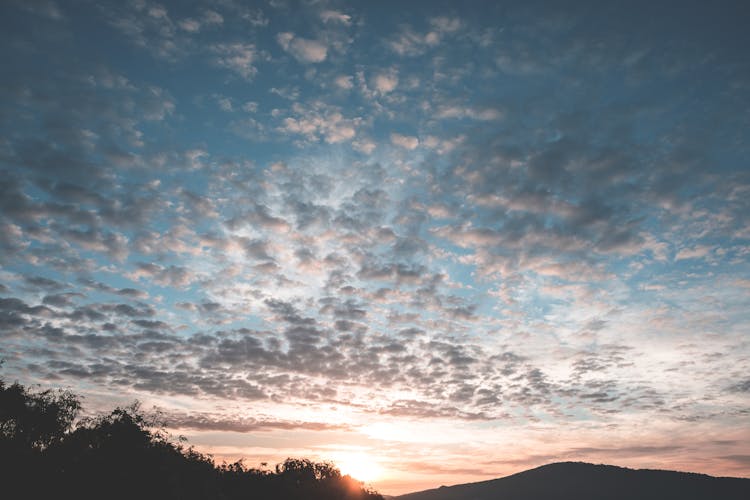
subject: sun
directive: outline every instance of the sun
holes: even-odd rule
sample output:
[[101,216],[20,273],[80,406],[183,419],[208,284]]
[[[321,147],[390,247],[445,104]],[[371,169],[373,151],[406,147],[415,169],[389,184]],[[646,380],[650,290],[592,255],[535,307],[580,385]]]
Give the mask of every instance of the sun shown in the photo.
[[369,483],[378,479],[381,477],[383,470],[373,458],[362,452],[342,452],[334,454],[332,459],[343,475],[349,475],[353,478],[365,483]]

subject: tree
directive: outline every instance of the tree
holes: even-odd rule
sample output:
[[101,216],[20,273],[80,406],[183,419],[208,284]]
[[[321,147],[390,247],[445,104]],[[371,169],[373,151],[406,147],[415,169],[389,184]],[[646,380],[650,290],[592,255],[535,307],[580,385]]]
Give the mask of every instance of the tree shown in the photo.
[[116,409],[108,414],[76,420],[81,407],[79,398],[70,392],[60,391],[32,392],[17,383],[7,386],[0,379],[0,482],[4,491],[20,492],[19,498],[127,499],[138,498],[168,500],[243,500],[257,498],[324,500],[382,500],[381,496],[350,477],[343,476],[332,463],[319,463],[306,459],[289,458],[272,470],[247,468],[242,461],[216,466],[212,458],[174,440],[157,419],[143,413],[138,404]]
[[80,400],[77,396],[67,391],[54,391],[48,390],[37,393],[31,392],[17,382],[7,387],[0,379],[0,439],[5,447],[10,445],[28,450],[41,451],[58,442],[70,431],[81,408]]

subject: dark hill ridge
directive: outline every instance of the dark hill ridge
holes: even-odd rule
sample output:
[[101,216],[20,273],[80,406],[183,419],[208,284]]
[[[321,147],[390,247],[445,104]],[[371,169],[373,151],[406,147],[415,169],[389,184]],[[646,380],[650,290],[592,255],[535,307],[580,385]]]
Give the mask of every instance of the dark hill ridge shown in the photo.
[[564,462],[550,464],[498,479],[427,490],[394,497],[398,500],[554,500],[617,500],[621,499],[654,500],[676,499],[683,500],[750,500],[750,479],[717,477],[700,474],[658,470],[637,470],[607,465],[597,465],[579,462]]

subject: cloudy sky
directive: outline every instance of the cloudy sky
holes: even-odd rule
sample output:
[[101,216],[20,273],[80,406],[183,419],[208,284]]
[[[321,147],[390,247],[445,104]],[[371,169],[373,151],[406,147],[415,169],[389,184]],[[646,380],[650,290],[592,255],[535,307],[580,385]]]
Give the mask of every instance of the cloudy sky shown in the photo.
[[565,2],[475,2],[199,1],[5,0],[0,8],[0,346],[3,379],[78,391],[91,411],[137,400],[160,407],[172,430],[221,460],[245,456],[249,465],[303,456],[334,461],[387,494],[489,478],[562,459],[749,476],[750,470],[750,94],[748,10],[741,2]]

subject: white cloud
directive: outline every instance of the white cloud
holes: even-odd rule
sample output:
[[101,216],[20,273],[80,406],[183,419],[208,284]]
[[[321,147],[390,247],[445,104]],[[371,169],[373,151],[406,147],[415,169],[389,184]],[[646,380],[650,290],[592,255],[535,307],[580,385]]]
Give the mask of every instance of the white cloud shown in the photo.
[[177,25],[184,31],[191,33],[197,33],[205,26],[215,26],[222,25],[224,21],[223,16],[217,12],[208,9],[204,14],[200,21],[193,18],[187,18],[177,22]]
[[205,150],[199,149],[194,149],[192,150],[188,150],[184,155],[188,165],[192,170],[198,169],[204,167],[201,159],[209,156]]
[[148,9],[148,15],[156,19],[168,19],[167,10],[163,7],[159,5],[155,5]]
[[253,101],[249,101],[242,105],[242,110],[248,112],[254,113],[257,112],[258,108],[258,103]]
[[151,121],[159,121],[163,120],[174,112],[175,107],[175,103],[166,91],[158,87],[152,86],[146,89],[145,99],[142,105],[143,107],[142,111],[144,119]]
[[377,146],[375,142],[369,139],[358,140],[353,142],[352,145],[355,150],[367,155],[371,154],[375,150]]
[[211,10],[207,10],[204,15],[203,20],[205,24],[210,24],[219,25],[223,24],[224,20],[223,15]]
[[503,112],[495,108],[488,107],[479,109],[477,108],[454,105],[443,105],[438,107],[435,113],[435,117],[443,119],[464,119],[466,118],[481,121],[495,121],[500,119],[504,116]]
[[419,146],[419,141],[417,137],[398,134],[399,133],[392,133],[390,137],[391,143],[395,145],[406,149],[413,150]]
[[232,103],[231,98],[225,97],[219,97],[217,100],[218,103],[220,108],[224,111],[230,112],[233,111],[233,107]]
[[106,10],[106,16],[109,22],[118,30],[128,37],[132,43],[147,50],[155,57],[173,60],[185,54],[187,41],[177,37],[177,30],[179,23],[175,24],[170,18],[167,10],[163,6],[145,1],[137,2],[124,2],[113,4],[112,8]]
[[334,84],[338,87],[342,89],[348,90],[353,88],[353,82],[351,76],[343,75],[338,75],[334,80]]
[[136,90],[136,88],[125,76],[111,72],[108,70],[104,69],[96,72],[87,78],[92,85],[108,89],[132,90]]
[[442,139],[438,137],[429,135],[422,140],[422,145],[430,149],[433,149],[441,154],[449,153],[464,142],[466,138],[463,134],[449,139]]
[[247,10],[240,14],[240,18],[252,25],[256,27],[267,26],[269,22],[268,18],[259,10],[255,11],[251,10]]
[[425,33],[419,33],[409,26],[404,26],[398,34],[386,42],[387,46],[393,51],[399,55],[404,56],[417,56],[423,54],[429,49],[439,45],[442,39],[446,36],[454,34],[463,27],[463,23],[460,19],[442,16],[434,18],[430,20],[430,24],[431,30]]
[[300,89],[296,87],[284,87],[280,88],[272,87],[269,92],[285,99],[293,101],[297,101],[300,96]]
[[690,248],[684,248],[679,250],[675,257],[675,261],[690,259],[697,259],[706,257],[712,251],[712,247],[701,245]]
[[461,28],[463,24],[461,20],[457,18],[453,18],[442,16],[441,17],[437,17],[430,20],[431,26],[437,31],[441,33],[453,33],[457,31]]
[[232,70],[246,79],[250,79],[258,72],[253,64],[257,57],[255,45],[242,43],[231,43],[229,44],[215,44],[212,49],[218,56],[215,63],[220,66]]
[[329,127],[326,131],[326,142],[331,143],[336,143],[352,139],[356,134],[356,130],[353,124],[343,121],[343,116],[339,115],[334,115],[335,122],[332,127]]
[[288,51],[290,47],[291,43],[295,37],[293,33],[287,32],[282,32],[277,34],[277,41],[282,48],[286,51]]
[[387,72],[383,72],[378,74],[373,78],[372,82],[376,90],[381,93],[388,93],[393,91],[397,87],[398,83],[398,77],[395,71],[389,71]]
[[195,33],[200,31],[201,27],[201,23],[194,19],[188,18],[178,22],[178,24],[181,29],[190,33]]
[[438,34],[434,32],[430,32],[424,35],[416,32],[411,27],[404,27],[397,36],[386,42],[387,46],[393,51],[399,55],[404,56],[415,56],[423,54],[429,48],[438,45],[440,39]]
[[352,140],[356,135],[356,127],[361,119],[355,118],[345,118],[338,108],[326,105],[320,102],[314,102],[310,108],[306,108],[299,104],[292,106],[296,116],[288,117],[283,120],[279,130],[288,133],[303,135],[310,141],[322,138],[328,143],[332,144]]
[[492,121],[502,119],[503,115],[502,111],[492,108],[486,108],[479,110],[475,109],[471,109],[468,116],[475,119],[483,121]]
[[300,62],[307,63],[318,63],[324,61],[327,56],[327,49],[326,45],[319,41],[297,37],[292,33],[288,32],[284,32],[277,35],[277,40],[282,49],[290,54]]
[[320,17],[323,22],[328,23],[328,22],[339,23],[346,25],[351,25],[351,16],[342,13],[337,11],[331,10],[326,10],[320,13]]

